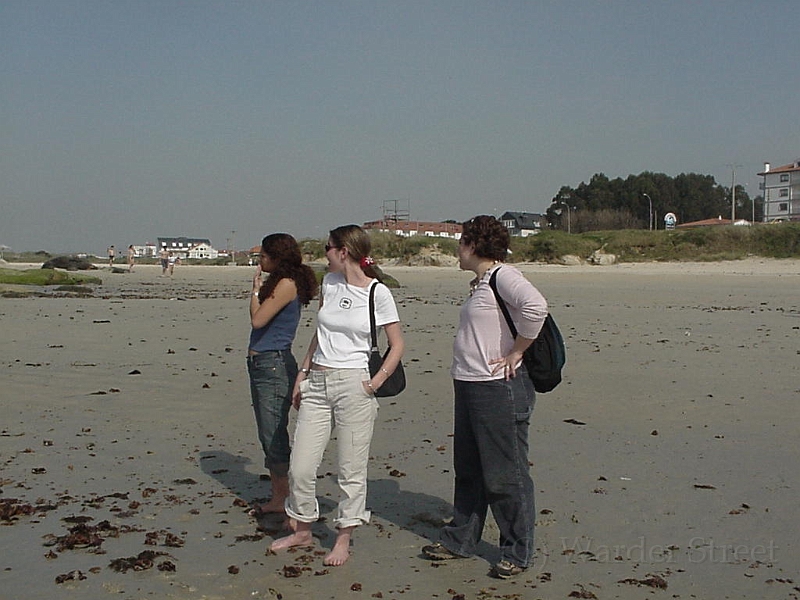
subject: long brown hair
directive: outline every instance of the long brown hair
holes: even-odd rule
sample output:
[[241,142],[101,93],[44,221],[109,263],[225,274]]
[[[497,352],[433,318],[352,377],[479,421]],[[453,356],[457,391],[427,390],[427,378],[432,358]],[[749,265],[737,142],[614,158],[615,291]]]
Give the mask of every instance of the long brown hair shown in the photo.
[[363,265],[362,260],[370,256],[371,246],[371,240],[368,234],[358,225],[351,224],[338,227],[329,232],[329,237],[335,247],[346,248],[350,257],[354,259],[361,267],[364,273],[369,277],[374,278],[381,282],[383,281],[378,270],[371,265]]
[[268,256],[277,264],[259,290],[259,302],[261,303],[273,293],[279,281],[284,278],[292,279],[296,286],[299,300],[302,305],[308,305],[318,291],[318,283],[313,270],[307,265],[303,264],[299,245],[293,236],[285,233],[274,233],[262,238],[261,251]]

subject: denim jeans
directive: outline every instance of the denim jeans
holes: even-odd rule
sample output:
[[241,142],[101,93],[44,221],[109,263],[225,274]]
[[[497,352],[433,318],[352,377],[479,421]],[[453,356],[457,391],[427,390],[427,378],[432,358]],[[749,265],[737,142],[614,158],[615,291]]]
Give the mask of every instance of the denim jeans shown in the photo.
[[482,535],[489,506],[499,529],[501,558],[526,569],[533,563],[535,510],[534,485],[529,472],[528,453],[528,432],[535,399],[535,391],[525,369],[521,366],[513,379],[475,382],[454,380],[454,468],[455,472],[454,519],[441,531],[440,540],[445,547],[462,556],[472,556]]
[[264,352],[246,357],[250,381],[251,395],[258,435],[265,457],[265,467],[269,468],[271,474],[282,476],[287,475],[290,456],[290,449],[288,433],[288,422],[293,384],[296,378],[298,369],[296,361],[290,350]]
[[341,493],[334,525],[338,528],[367,524],[371,516],[366,507],[368,459],[374,424],[378,410],[378,403],[374,396],[366,392],[362,382],[370,379],[368,369],[329,369],[325,370],[312,370],[300,385],[301,401],[298,414],[289,474],[290,494],[285,506],[288,516],[306,523],[315,522],[319,517],[319,507],[316,497],[317,471],[335,425],[338,438],[337,450],[338,482]]

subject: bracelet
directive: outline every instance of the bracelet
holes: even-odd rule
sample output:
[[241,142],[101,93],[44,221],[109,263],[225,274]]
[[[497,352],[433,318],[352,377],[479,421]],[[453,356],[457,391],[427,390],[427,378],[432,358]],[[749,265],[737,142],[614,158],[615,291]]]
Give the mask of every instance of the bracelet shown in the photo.
[[381,367],[380,370],[388,376],[390,375],[388,371],[385,368]]
[[253,297],[258,298],[259,296],[259,292],[257,291],[253,291],[252,294]]
[[310,369],[308,368],[302,368],[301,367],[300,372],[307,375],[310,371]]

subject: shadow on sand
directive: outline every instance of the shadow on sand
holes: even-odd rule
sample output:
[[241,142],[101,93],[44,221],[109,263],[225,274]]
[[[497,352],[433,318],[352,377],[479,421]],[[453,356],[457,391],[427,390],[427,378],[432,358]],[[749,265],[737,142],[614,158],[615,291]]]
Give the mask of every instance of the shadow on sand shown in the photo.
[[[452,517],[453,509],[452,504],[438,497],[422,493],[403,490],[396,479],[374,479],[369,481],[368,494],[368,505],[373,512],[374,517],[387,521],[424,539],[421,545],[438,540],[439,530]],[[499,553],[499,549],[482,540],[478,545],[476,555],[490,560],[496,560]]]
[[[410,532],[425,540],[435,541],[443,524],[452,514],[452,504],[438,497],[401,488],[397,480],[389,478],[369,479],[367,504],[374,518],[390,522],[402,529]],[[270,494],[269,476],[253,474],[245,468],[253,463],[249,458],[232,454],[225,450],[209,450],[201,453],[199,462],[202,472],[222,484],[249,506],[266,501]],[[336,537],[332,525],[328,525],[336,511],[337,500],[318,495],[321,517],[314,528],[314,536],[322,540],[332,540]],[[267,515],[256,519],[260,528],[273,536],[282,532],[282,515]],[[478,549],[478,555],[487,556],[497,551],[490,545],[482,541]],[[334,486],[336,475],[328,475]]]

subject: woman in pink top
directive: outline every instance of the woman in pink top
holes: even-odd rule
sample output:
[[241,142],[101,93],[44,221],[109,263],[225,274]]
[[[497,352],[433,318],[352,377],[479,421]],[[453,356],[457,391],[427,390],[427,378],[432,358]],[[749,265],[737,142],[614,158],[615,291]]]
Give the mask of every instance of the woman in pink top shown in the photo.
[[[481,537],[489,507],[500,531],[500,559],[489,572],[495,577],[506,578],[520,574],[532,564],[534,548],[534,485],[529,472],[528,453],[528,431],[536,394],[522,362],[522,354],[537,336],[547,315],[547,302],[534,286],[514,267],[503,264],[508,252],[509,234],[502,222],[490,216],[478,216],[464,223],[458,253],[460,268],[475,273],[468,296],[461,308],[451,372],[454,382],[454,462],[455,480],[453,520],[440,533],[439,542],[423,547],[423,554],[435,561],[473,556]],[[517,327],[518,336],[513,338],[497,303],[488,280],[496,270],[496,285]]]

